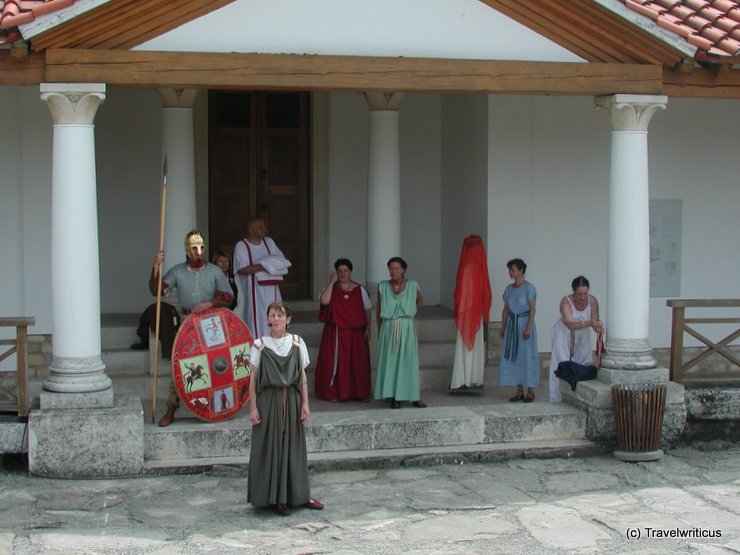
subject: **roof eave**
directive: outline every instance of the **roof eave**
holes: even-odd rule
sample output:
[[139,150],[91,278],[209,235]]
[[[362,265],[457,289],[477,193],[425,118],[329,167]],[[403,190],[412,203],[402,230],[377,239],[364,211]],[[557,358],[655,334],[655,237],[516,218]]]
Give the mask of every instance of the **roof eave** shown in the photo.
[[628,9],[623,3],[618,0],[591,0],[594,2],[635,26],[679,52],[683,57],[694,59],[699,50],[698,47],[691,45],[684,39],[678,35],[660,27],[654,22],[648,18]]
[[39,16],[27,23],[18,25],[18,29],[26,42],[41,34],[55,27],[112,1],[113,0],[77,0],[71,6]]

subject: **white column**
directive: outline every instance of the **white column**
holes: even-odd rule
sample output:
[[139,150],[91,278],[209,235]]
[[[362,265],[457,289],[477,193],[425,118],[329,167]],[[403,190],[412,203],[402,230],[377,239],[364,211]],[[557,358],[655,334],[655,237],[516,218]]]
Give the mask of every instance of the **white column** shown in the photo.
[[667,96],[617,95],[595,98],[595,105],[609,114],[612,126],[609,222],[607,269],[607,345],[609,356],[604,355],[602,367],[628,370],[655,368],[656,364],[649,341],[649,300],[650,266],[648,159],[647,127],[653,115],[667,106]]
[[162,140],[162,159],[167,156],[167,201],[165,221],[165,235],[164,246],[166,254],[164,265],[165,272],[171,267],[185,260],[184,239],[188,232],[197,227],[193,110],[193,104],[199,91],[192,89],[159,89],[163,101]]
[[401,200],[400,177],[399,128],[399,107],[402,95],[398,93],[383,93],[367,92],[365,96],[370,109],[368,179],[367,259],[367,285],[373,289],[379,282],[388,278],[386,263],[392,256],[401,256]]
[[93,121],[98,108],[105,98],[105,84],[40,84],[41,99],[46,102],[53,119],[51,276],[53,313],[53,344],[49,378],[44,382],[41,397],[41,408],[63,408],[111,406],[113,402],[111,381],[104,372],[105,367],[101,358],[100,291],[94,133]]

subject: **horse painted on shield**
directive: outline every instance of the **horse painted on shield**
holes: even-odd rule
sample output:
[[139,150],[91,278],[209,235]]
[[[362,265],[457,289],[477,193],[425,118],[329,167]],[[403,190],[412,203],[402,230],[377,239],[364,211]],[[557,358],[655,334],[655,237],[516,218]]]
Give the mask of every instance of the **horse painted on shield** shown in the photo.
[[208,383],[204,374],[202,365],[196,365],[193,361],[188,365],[186,364],[185,366],[188,370],[188,374],[185,378],[185,387],[186,391],[191,392],[195,381],[201,380],[207,385]]

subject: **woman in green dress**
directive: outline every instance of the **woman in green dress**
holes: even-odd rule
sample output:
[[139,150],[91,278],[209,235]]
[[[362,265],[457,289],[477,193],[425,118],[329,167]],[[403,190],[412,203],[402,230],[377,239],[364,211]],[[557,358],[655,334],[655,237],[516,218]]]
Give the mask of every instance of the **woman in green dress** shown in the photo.
[[255,341],[250,350],[250,364],[252,371],[249,387],[249,415],[252,425],[250,459],[248,475],[248,501],[256,507],[269,507],[282,516],[290,516],[292,507],[304,506],[314,510],[324,509],[323,504],[311,498],[308,477],[306,442],[304,427],[310,416],[307,381],[305,370],[309,363],[308,353],[303,338],[286,331],[291,319],[291,312],[284,303],[278,301],[270,304],[267,311],[269,334]]
[[401,401],[411,401],[413,407],[422,408],[426,406],[420,399],[418,344],[414,321],[417,309],[424,301],[417,282],[404,276],[408,265],[401,257],[393,257],[387,263],[390,279],[379,284],[377,307],[377,317],[379,329],[377,362],[374,399],[389,399],[391,408],[401,408]]

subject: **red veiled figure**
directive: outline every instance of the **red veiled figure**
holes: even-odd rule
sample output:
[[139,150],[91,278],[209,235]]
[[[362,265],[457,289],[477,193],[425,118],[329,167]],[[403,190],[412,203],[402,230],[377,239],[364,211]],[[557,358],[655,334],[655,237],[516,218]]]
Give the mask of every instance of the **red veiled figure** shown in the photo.
[[454,310],[455,320],[458,331],[450,389],[455,390],[482,387],[484,382],[485,349],[484,342],[484,322],[488,323],[492,299],[492,295],[484,245],[480,236],[470,235],[464,239],[458,268],[454,298]]
[[371,302],[365,287],[351,280],[352,262],[345,258],[335,261],[335,271],[330,274],[329,282],[321,293],[320,301],[319,320],[325,323],[320,344],[315,373],[315,393],[318,398],[333,401],[345,401],[351,399],[367,399],[371,393],[371,382],[369,344],[369,330]]

